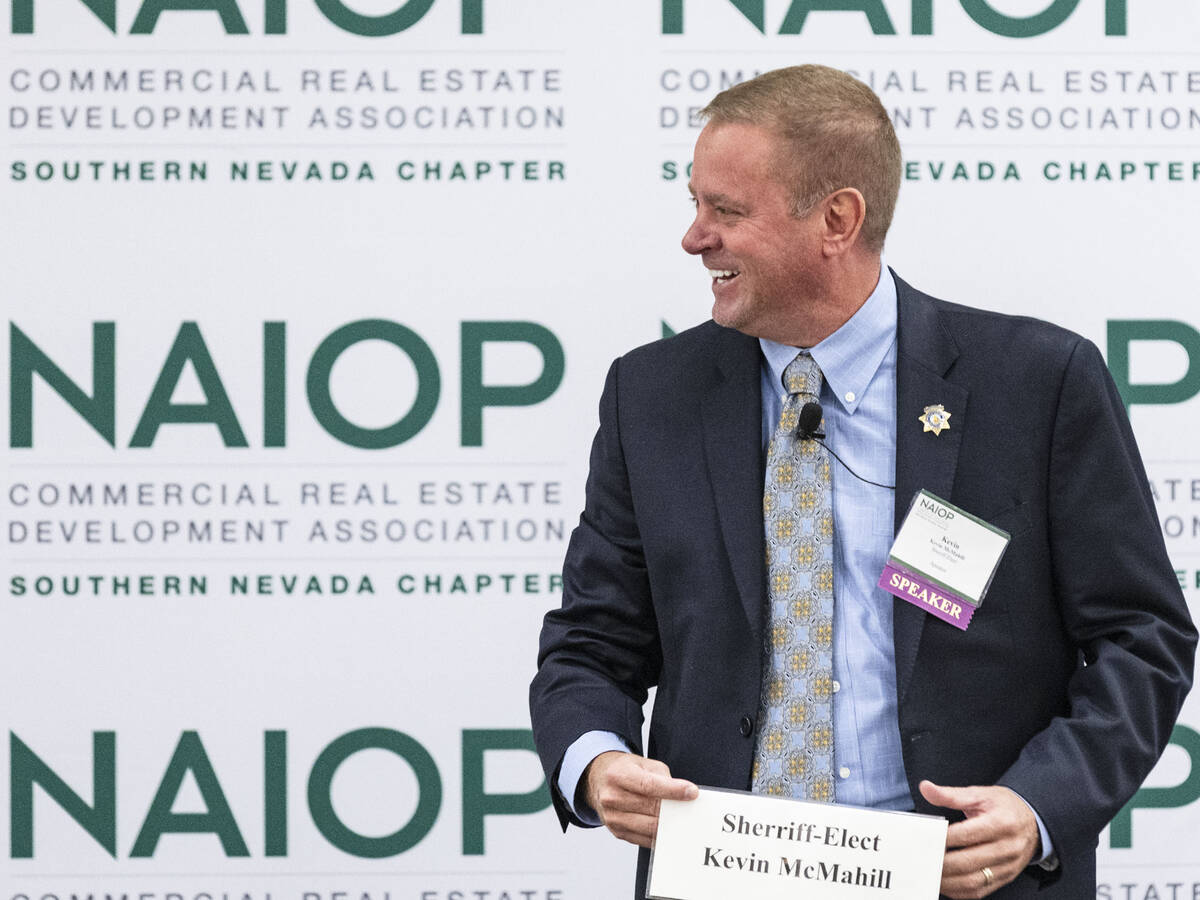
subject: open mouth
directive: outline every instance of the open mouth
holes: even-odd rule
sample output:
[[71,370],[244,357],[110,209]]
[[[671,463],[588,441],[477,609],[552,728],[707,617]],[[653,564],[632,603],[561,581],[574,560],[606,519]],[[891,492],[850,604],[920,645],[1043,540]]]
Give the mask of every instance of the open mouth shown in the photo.
[[717,285],[725,284],[737,277],[740,273],[735,270],[722,270],[708,269],[710,276]]

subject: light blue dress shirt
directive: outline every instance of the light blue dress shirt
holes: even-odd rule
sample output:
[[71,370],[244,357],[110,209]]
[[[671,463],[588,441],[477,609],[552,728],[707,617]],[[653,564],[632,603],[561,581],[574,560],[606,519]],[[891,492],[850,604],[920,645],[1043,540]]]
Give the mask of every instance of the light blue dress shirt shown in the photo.
[[[895,485],[896,408],[897,298],[894,277],[882,266],[881,276],[867,301],[841,328],[809,350],[825,377],[821,394],[826,440],[846,464],[831,459],[834,523],[834,698],[835,798],[840,803],[884,809],[911,810],[914,805],[905,774],[898,721],[893,629],[893,596],[876,586],[894,536],[894,490],[861,481]],[[781,377],[799,349],[762,339],[762,443],[764,451],[778,422],[786,394]],[[581,736],[565,753],[557,782],[562,795],[573,805],[579,778],[593,758],[607,750],[629,750],[613,732],[592,731]],[[1045,860],[1052,850],[1047,832],[1035,810]],[[576,816],[590,824],[600,824],[592,809],[576,808]]]
[[[834,525],[834,615],[833,634],[835,796],[838,803],[889,809],[914,808],[905,774],[898,723],[891,595],[876,586],[894,536],[894,490],[865,483],[845,468],[878,485],[894,485],[897,303],[895,281],[886,269],[870,297],[842,327],[809,350],[824,376],[820,399],[824,414],[825,441],[847,465],[831,458]],[[765,361],[762,368],[763,448],[776,427],[786,395],[782,380],[783,370],[797,356],[797,348],[759,339]]]

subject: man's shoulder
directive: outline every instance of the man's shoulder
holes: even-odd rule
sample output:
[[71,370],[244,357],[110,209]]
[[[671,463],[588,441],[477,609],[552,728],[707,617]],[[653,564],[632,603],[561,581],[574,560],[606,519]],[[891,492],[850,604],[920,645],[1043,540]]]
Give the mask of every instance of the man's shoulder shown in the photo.
[[1001,354],[1023,360],[1037,359],[1065,363],[1082,345],[1091,350],[1093,345],[1086,338],[1066,328],[1036,317],[999,312],[940,299],[913,288],[897,277],[901,336],[909,327],[920,341],[929,342],[942,339],[951,341],[958,351],[970,354]]
[[626,353],[618,360],[622,373],[652,375],[659,379],[677,373],[684,376],[732,362],[755,361],[759,352],[757,339],[717,324],[710,320],[678,333],[638,347]]

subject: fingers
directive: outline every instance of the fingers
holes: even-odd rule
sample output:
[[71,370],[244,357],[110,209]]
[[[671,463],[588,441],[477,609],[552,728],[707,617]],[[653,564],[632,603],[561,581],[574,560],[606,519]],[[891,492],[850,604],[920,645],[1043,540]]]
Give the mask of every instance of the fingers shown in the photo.
[[660,761],[647,759],[630,753],[608,752],[598,756],[586,770],[588,800],[606,827],[619,838],[644,847],[650,847],[657,829],[659,804],[662,799],[689,800],[698,796],[698,788],[691,782],[671,777],[667,766]]
[[613,812],[602,818],[606,827],[616,838],[648,849],[652,847],[657,829],[657,815],[647,816],[621,812]]
[[[945,855],[943,863],[941,890],[946,896],[957,898],[972,897],[983,897],[1019,876],[1028,863],[1028,857],[1024,852],[1024,841],[1017,837],[1001,837],[978,844],[948,851]],[[990,881],[984,873],[985,869],[992,874]]]
[[985,897],[1014,879],[1019,872],[1012,873],[1002,867],[992,866],[976,866],[969,871],[956,875],[947,875],[944,870],[939,890],[941,894],[954,900],[973,900]]
[[[950,825],[947,834],[947,849],[966,848],[998,841],[1016,840],[1021,843],[1018,839],[1026,837],[1024,819],[1016,814],[1015,810],[1008,808],[998,808],[969,819]],[[1033,826],[1036,835],[1036,822]]]
[[977,898],[986,896],[1016,878],[1031,861],[1038,846],[1038,827],[1031,808],[1015,792],[1003,787],[944,787],[926,781],[918,785],[922,796],[931,803],[945,808],[962,810],[967,816],[965,820],[948,826],[947,851],[944,857],[941,892],[950,898]]
[[672,778],[666,765],[658,761],[634,757],[634,761],[641,764],[633,769],[622,768],[619,773],[614,773],[620,784],[632,793],[657,799],[685,800],[694,799],[698,794],[698,788],[690,782],[682,779]]

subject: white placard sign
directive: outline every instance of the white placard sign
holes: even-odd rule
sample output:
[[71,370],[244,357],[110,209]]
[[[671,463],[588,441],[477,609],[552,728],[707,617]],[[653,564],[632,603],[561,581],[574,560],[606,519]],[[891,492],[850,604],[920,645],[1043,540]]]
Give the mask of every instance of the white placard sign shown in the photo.
[[742,792],[703,788],[695,801],[662,801],[655,845],[652,854],[647,896],[661,900],[721,900],[730,896],[752,896],[761,900],[797,897],[799,887],[810,900],[894,897],[915,900],[937,898],[948,822],[939,817],[766,797]]

